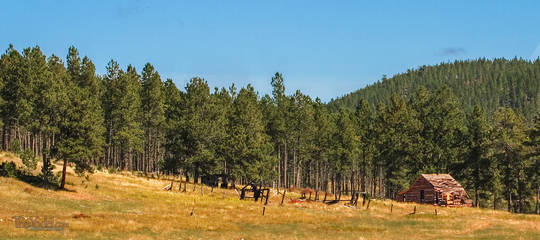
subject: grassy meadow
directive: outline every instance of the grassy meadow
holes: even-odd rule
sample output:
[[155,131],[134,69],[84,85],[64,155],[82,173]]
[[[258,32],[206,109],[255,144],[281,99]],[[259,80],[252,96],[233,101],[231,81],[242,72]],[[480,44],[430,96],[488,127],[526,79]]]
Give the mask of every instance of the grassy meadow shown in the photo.
[[[76,176],[69,168],[66,191],[56,191],[39,188],[13,178],[0,177],[0,239],[283,239],[540,239],[540,216],[515,214],[487,209],[437,207],[396,202],[388,200],[373,200],[369,207],[350,207],[342,203],[330,206],[319,202],[309,202],[291,203],[290,197],[297,198],[298,194],[288,193],[284,205],[280,206],[281,196],[273,191],[263,217],[263,203],[238,200],[238,193],[232,190],[204,188],[204,197],[199,186],[188,184],[186,193],[179,191],[177,182],[172,191],[161,190],[171,180],[133,175],[129,172],[111,173],[99,170],[88,178]],[[34,231],[15,227],[14,216],[54,216],[56,220],[69,224],[64,231]],[[10,154],[2,153],[0,157],[1,161],[13,161],[20,165],[20,160]],[[417,207],[416,214],[410,214],[415,206]],[[61,169],[58,165],[55,172]],[[436,208],[439,215],[434,214]]]

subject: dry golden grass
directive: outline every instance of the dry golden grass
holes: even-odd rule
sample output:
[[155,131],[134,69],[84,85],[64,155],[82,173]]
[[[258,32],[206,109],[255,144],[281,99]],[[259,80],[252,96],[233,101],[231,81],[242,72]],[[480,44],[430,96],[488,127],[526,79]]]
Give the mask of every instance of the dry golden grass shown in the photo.
[[[177,182],[172,192],[159,190],[171,181],[134,176],[130,173],[111,174],[104,172],[97,172],[88,179],[74,175],[71,170],[67,179],[67,191],[52,191],[38,188],[15,179],[0,177],[0,239],[422,239],[540,239],[540,217],[535,215],[522,215],[484,209],[462,208],[437,208],[438,216],[434,215],[435,207],[426,205],[417,205],[417,214],[409,215],[415,205],[382,200],[372,201],[369,209],[348,207],[341,204],[329,206],[321,203],[307,202],[293,204],[286,202],[283,207],[278,206],[282,196],[273,194],[262,217],[263,204],[239,200],[236,191],[205,188],[203,197],[198,185],[193,192],[193,185],[188,185],[186,193],[179,192]],[[69,224],[64,233],[57,231],[32,231],[15,227],[13,216],[53,216],[58,220]],[[0,158],[7,159],[5,154],[0,154]],[[393,203],[393,213],[389,212]],[[17,161],[12,155],[10,160]]]

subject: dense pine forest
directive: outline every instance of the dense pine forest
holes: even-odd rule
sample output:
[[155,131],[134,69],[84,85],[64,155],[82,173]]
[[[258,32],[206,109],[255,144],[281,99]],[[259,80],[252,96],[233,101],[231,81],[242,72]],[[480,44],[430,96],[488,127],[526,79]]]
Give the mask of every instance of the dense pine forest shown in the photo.
[[384,76],[380,81],[330,102],[329,106],[336,108],[343,105],[353,110],[361,99],[365,99],[372,104],[380,102],[387,102],[392,94],[398,94],[402,96],[411,96],[418,88],[423,87],[433,91],[444,86],[449,86],[460,101],[460,106],[466,111],[472,111],[474,106],[478,105],[485,109],[490,116],[501,106],[508,107],[520,112],[528,119],[532,119],[540,107],[540,58],[533,62],[521,59],[514,59],[510,60],[502,59],[489,60],[485,59],[457,61],[451,63],[444,63],[433,66],[423,66],[389,78]]
[[[139,71],[130,65],[124,70],[113,60],[109,61],[105,75],[98,75],[91,60],[80,56],[76,48],[71,47],[65,61],[55,55],[45,56],[38,46],[18,51],[10,45],[0,59],[0,79],[1,145],[3,150],[17,153],[30,170],[38,159],[43,162],[41,177],[44,183],[64,188],[65,167],[71,163],[80,174],[102,168],[148,173],[164,173],[184,176],[188,181],[216,185],[218,177],[223,185],[254,183],[278,187],[307,187],[336,194],[364,191],[375,197],[393,198],[421,173],[450,173],[465,186],[477,206],[520,212],[538,212],[540,140],[539,90],[540,80],[540,61],[506,60],[502,59],[467,61],[419,68],[372,85],[328,104],[297,91],[291,95],[286,94],[284,77],[279,72],[268,78],[273,88],[272,95],[260,96],[252,86],[220,88],[211,89],[205,79],[194,77],[185,86],[177,87],[171,79],[164,79],[149,62]],[[62,161],[64,169],[62,177],[53,175],[51,161]]]

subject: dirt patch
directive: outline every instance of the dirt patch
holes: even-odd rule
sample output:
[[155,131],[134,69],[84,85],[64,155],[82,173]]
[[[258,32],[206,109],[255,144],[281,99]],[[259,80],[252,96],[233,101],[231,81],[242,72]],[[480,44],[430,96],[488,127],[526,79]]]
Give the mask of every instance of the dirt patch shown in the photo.
[[74,214],[72,217],[76,219],[90,218],[91,217],[87,215],[82,213],[78,213],[80,214]]

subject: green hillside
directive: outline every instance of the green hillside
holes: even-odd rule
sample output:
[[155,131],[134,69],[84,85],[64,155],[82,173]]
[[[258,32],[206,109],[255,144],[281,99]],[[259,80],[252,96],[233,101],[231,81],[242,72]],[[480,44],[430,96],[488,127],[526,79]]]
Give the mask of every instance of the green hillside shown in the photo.
[[489,60],[485,59],[458,61],[451,63],[443,63],[433,66],[423,66],[394,76],[390,78],[383,77],[380,81],[330,102],[329,106],[333,108],[341,106],[352,108],[363,98],[374,104],[381,101],[387,101],[392,94],[396,93],[403,96],[408,96],[416,91],[420,86],[424,86],[429,90],[434,90],[446,85],[450,87],[461,102],[462,106],[465,110],[471,110],[474,105],[481,105],[491,114],[500,106],[511,107],[520,111],[529,119],[537,112],[540,107],[540,59],[533,62],[521,59],[514,59],[510,60],[502,59]]

